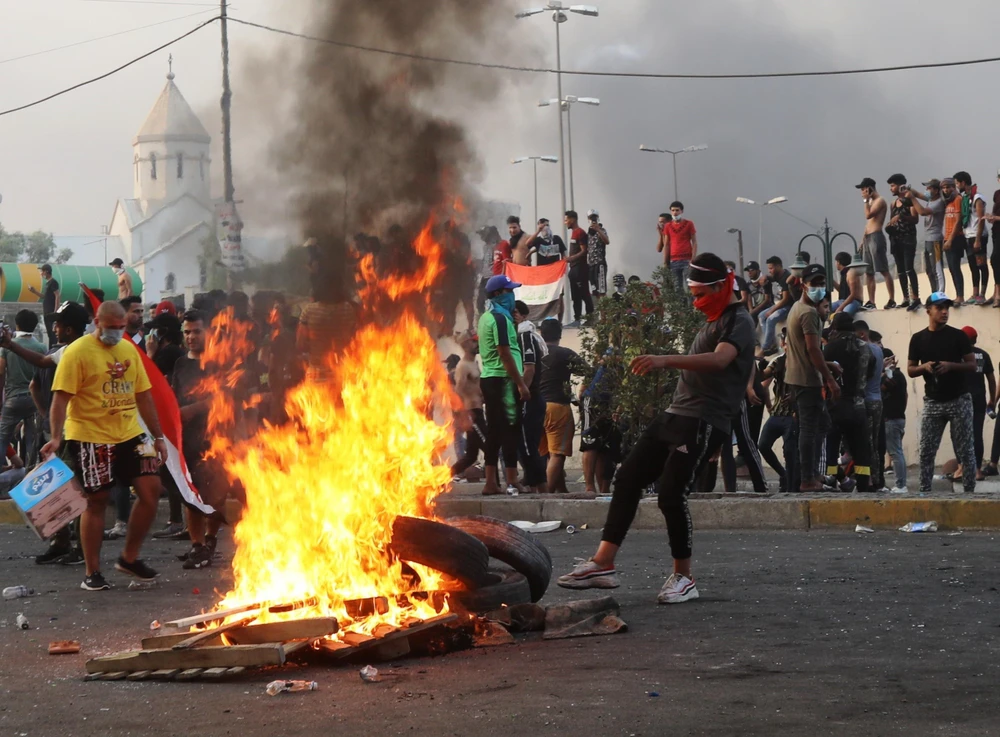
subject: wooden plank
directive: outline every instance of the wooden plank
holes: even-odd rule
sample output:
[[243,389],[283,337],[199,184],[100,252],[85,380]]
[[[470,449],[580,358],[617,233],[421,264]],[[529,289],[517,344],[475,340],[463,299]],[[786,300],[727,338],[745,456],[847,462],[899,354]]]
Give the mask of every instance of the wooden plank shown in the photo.
[[393,639],[388,642],[384,641],[369,651],[369,658],[375,662],[383,662],[398,659],[410,653],[409,633],[407,632],[407,636]]
[[222,678],[227,673],[228,669],[226,668],[208,668],[201,675],[201,679],[217,680]]
[[[232,630],[243,627],[258,616],[258,613],[249,613],[235,621],[216,628],[207,630],[193,635],[186,639],[172,646],[173,650],[184,650],[193,648]],[[271,640],[272,643],[277,640]]]
[[349,650],[353,649],[352,646],[340,641],[334,640],[318,640],[316,649],[328,653],[336,653],[345,650]]
[[258,612],[263,608],[263,604],[257,603],[216,612],[210,612],[170,621],[163,623],[163,628],[187,629],[193,626],[221,620],[239,614],[254,611]]
[[227,669],[226,673],[226,677],[235,677],[243,674],[247,669],[244,667],[235,667]]
[[110,672],[105,672],[100,680],[104,681],[116,681],[123,680],[128,676],[128,671],[114,671]]
[[[324,649],[336,660],[340,660],[385,644],[387,645],[399,639],[405,639],[412,635],[454,622],[458,620],[458,614],[446,614],[426,620],[421,624],[412,626],[406,629],[398,629],[386,635],[380,639],[372,638],[360,640],[364,635],[358,636],[359,642],[348,648],[334,650]],[[357,633],[345,633],[344,640],[349,642],[348,635],[357,635]]]
[[362,645],[376,641],[374,637],[357,632],[349,631],[349,632],[344,633],[342,640],[351,647],[358,647]]
[[390,624],[383,623],[376,626],[373,632],[373,636],[378,639],[381,639],[398,630],[399,629]]
[[142,670],[130,673],[126,678],[126,680],[131,681],[142,681],[147,679],[151,675],[153,671],[149,670]]
[[237,644],[260,644],[326,637],[336,633],[339,628],[336,618],[330,617],[249,625],[227,633],[226,638]]
[[87,662],[87,672],[104,672],[146,670],[157,670],[173,668],[203,668],[222,667],[283,665],[285,661],[285,648],[280,644],[273,643],[264,645],[243,645],[195,648],[187,650],[159,650],[126,652],[111,656],[93,659]]
[[99,673],[90,673],[84,676],[83,680],[87,682],[97,680],[103,678],[106,674],[97,672]]
[[[171,649],[177,644],[189,639],[195,633],[190,632],[142,638],[141,643],[142,650],[148,650]],[[202,646],[220,646],[224,644],[218,630],[214,630],[215,634],[215,638],[209,638],[201,643]]]
[[171,680],[177,676],[178,674],[182,672],[178,667],[173,669],[163,669],[154,671],[151,675],[151,679],[156,680]]
[[200,668],[185,669],[176,676],[176,680],[181,681],[188,681],[193,680],[200,676],[204,669]]

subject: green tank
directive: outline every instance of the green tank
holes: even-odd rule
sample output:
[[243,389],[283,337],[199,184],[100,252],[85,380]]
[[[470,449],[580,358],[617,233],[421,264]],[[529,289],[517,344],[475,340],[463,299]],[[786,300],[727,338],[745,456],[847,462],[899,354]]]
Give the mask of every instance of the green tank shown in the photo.
[[[53,278],[60,284],[60,301],[67,300],[85,304],[86,299],[78,284],[82,282],[90,288],[103,290],[107,299],[116,299],[118,294],[118,277],[110,266],[99,267],[62,265],[52,264]],[[41,298],[30,291],[28,287],[33,287],[41,292],[43,282],[38,264],[12,263],[0,263],[2,270],[0,277],[0,301],[7,303],[25,303],[34,304],[42,302]],[[129,267],[126,271],[131,275],[134,293],[141,296],[143,285],[137,273]]]

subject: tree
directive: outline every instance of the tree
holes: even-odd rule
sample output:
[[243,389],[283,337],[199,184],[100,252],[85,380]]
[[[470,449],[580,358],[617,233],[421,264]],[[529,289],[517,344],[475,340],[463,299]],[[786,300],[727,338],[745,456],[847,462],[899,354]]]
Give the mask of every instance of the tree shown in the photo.
[[583,356],[591,367],[585,381],[590,386],[599,368],[603,367],[600,383],[595,386],[595,394],[602,395],[610,401],[592,401],[591,408],[600,416],[612,415],[625,435],[624,447],[629,448],[657,414],[668,406],[678,380],[678,373],[661,371],[642,377],[633,375],[628,367],[635,357],[646,354],[685,354],[704,321],[704,317],[690,306],[688,295],[677,292],[670,271],[662,267],[653,274],[653,282],[629,285],[624,295],[614,295],[601,299],[596,306],[596,317],[582,335]]
[[12,262],[16,263],[21,262],[40,264],[54,261],[59,264],[66,263],[73,255],[73,250],[66,248],[58,251],[52,234],[39,231],[26,235],[18,231],[9,234],[0,224],[0,261],[8,263]]

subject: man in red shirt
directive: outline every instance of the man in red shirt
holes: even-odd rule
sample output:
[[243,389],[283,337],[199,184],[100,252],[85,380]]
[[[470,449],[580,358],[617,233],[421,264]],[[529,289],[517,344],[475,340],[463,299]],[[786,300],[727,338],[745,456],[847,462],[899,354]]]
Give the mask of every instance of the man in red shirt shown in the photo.
[[567,260],[569,264],[569,276],[574,315],[574,322],[567,327],[579,327],[580,321],[583,315],[583,307],[586,307],[586,314],[590,315],[594,309],[590,289],[587,256],[589,239],[586,231],[579,227],[578,214],[575,210],[566,211],[564,221],[566,229],[570,231],[569,254]]
[[511,260],[512,255],[509,241],[501,240],[499,232],[496,226],[487,226],[476,232],[484,242],[482,268],[477,300],[477,314],[482,314],[485,310],[486,293],[485,288],[487,282],[493,275],[503,275],[506,262]]
[[697,237],[694,222],[684,218],[684,205],[679,201],[674,201],[670,207],[670,212],[673,219],[665,224],[662,231],[662,237],[658,250],[664,253],[664,262],[672,273],[678,292],[686,294],[688,269],[691,261],[697,254]]

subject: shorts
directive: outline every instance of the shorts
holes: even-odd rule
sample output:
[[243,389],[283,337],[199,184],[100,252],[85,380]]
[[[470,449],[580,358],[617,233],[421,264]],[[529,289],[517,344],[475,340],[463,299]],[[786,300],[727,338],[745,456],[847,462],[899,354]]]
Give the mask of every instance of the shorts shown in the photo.
[[607,294],[608,289],[607,284],[607,273],[608,269],[607,264],[602,262],[598,264],[590,264],[588,268],[589,270],[589,279],[594,293],[599,294]]
[[572,443],[575,432],[575,422],[570,405],[548,402],[546,408],[544,430],[539,446],[539,456],[555,455],[572,457]]
[[103,444],[69,440],[67,447],[70,462],[86,493],[95,493],[109,489],[119,484],[130,487],[136,478],[148,476],[159,476],[160,464],[154,447],[148,435],[142,434],[127,441],[116,444]]
[[218,461],[199,459],[195,464],[188,463],[188,470],[192,482],[202,501],[220,512],[224,512],[225,503],[230,491],[230,486],[224,469]]
[[867,266],[866,273],[869,276],[873,276],[876,272],[881,273],[889,272],[886,238],[883,232],[879,231],[874,233],[865,234],[862,244],[862,255]]
[[621,432],[613,420],[609,417],[595,417],[591,410],[591,400],[589,397],[584,399],[581,405],[582,425],[580,448],[581,452],[596,451],[609,457],[616,462],[620,461],[623,437]]

